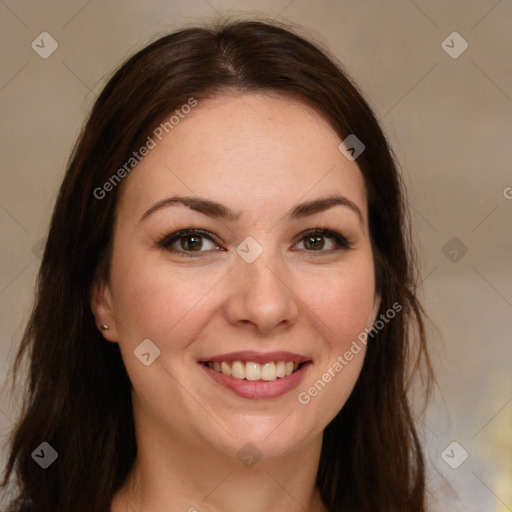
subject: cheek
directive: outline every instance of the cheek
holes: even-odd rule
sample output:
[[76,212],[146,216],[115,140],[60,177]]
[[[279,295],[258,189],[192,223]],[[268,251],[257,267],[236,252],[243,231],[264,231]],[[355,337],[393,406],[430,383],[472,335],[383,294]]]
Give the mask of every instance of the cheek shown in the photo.
[[351,267],[338,272],[329,274],[329,278],[320,285],[308,281],[303,290],[304,302],[314,314],[313,318],[317,319],[318,328],[324,333],[325,339],[336,345],[350,343],[367,325],[374,306],[375,286],[373,275],[373,266],[363,266]]
[[325,428],[345,404],[350,396],[360,374],[366,351],[366,345],[357,338],[368,326],[369,318],[373,311],[375,294],[373,272],[373,266],[367,262],[363,265],[352,265],[341,271],[330,274],[329,282],[322,287],[314,287],[309,281],[307,290],[303,290],[310,299],[306,302],[317,331],[321,333],[324,343],[315,369],[301,387],[298,393],[297,399],[305,415],[316,418],[314,423],[316,430]]
[[190,330],[199,325],[196,318],[206,297],[215,295],[211,292],[214,285],[223,276],[219,270],[209,270],[194,272],[173,268],[161,262],[149,263],[135,260],[131,262],[120,262],[113,277],[116,292],[114,308],[117,316],[121,321],[130,338],[148,338],[164,344],[172,337],[174,347],[181,335],[190,334]]

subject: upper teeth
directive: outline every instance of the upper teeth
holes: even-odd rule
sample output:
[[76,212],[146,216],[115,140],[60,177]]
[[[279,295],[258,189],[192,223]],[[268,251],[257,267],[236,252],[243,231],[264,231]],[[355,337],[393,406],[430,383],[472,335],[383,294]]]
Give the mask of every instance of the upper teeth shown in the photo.
[[244,379],[252,381],[260,380],[271,381],[287,376],[294,372],[298,368],[299,363],[288,361],[269,362],[262,364],[249,361],[248,362],[236,361],[232,362],[231,367],[229,362],[221,361],[223,362],[209,362],[206,364],[217,372],[240,379]]

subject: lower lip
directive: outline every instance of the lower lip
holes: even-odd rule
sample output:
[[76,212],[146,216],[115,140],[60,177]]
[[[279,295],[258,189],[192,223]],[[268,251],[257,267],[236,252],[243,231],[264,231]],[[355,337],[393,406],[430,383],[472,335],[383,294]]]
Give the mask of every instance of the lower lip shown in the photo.
[[296,371],[290,375],[271,381],[249,381],[245,379],[240,379],[217,372],[201,362],[200,365],[214,381],[237,394],[240,397],[252,399],[269,399],[279,397],[289,392],[297,387],[303,379],[308,368],[312,363],[306,362]]

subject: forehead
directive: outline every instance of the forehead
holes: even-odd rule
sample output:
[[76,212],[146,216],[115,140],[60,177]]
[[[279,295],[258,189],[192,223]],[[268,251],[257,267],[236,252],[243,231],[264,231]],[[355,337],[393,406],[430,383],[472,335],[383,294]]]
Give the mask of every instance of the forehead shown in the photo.
[[118,207],[122,210],[141,213],[141,209],[150,205],[168,195],[181,194],[207,196],[243,212],[252,209],[254,214],[259,208],[280,212],[303,200],[310,200],[326,194],[339,193],[347,196],[358,205],[366,217],[366,196],[363,178],[357,164],[346,159],[338,149],[340,138],[327,121],[311,107],[300,100],[286,96],[252,93],[248,94],[229,94],[199,101],[194,109],[179,120],[160,141],[154,137],[156,145],[128,176]]

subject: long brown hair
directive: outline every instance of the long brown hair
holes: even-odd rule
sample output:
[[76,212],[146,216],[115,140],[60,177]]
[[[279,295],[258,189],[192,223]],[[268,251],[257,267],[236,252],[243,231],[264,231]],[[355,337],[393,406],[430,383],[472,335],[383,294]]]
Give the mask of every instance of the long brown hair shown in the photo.
[[[90,288],[97,278],[107,279],[115,210],[122,182],[99,200],[93,192],[104,185],[170,112],[194,98],[198,101],[233,89],[242,92],[269,91],[301,98],[327,119],[342,140],[353,133],[367,146],[357,160],[366,185],[371,240],[375,264],[376,287],[382,298],[379,314],[399,303],[403,310],[370,340],[361,374],[349,400],[325,430],[317,481],[325,505],[332,512],[422,512],[426,510],[425,465],[408,395],[410,369],[426,368],[427,388],[432,376],[426,345],[423,310],[416,296],[417,272],[402,184],[388,143],[370,107],[334,58],[306,39],[274,23],[244,20],[210,28],[187,28],[160,39],[141,50],[118,69],[97,100],[76,145],[56,203],[38,278],[36,302],[14,365],[15,375],[24,361],[28,362],[27,392],[20,418],[13,430],[3,486],[16,474],[17,496],[10,504],[9,512],[107,512],[116,491],[124,484],[137,453],[128,378],[117,344],[107,343],[98,331],[90,307]],[[32,451],[46,440],[59,454],[58,461],[44,471],[31,458]]]

